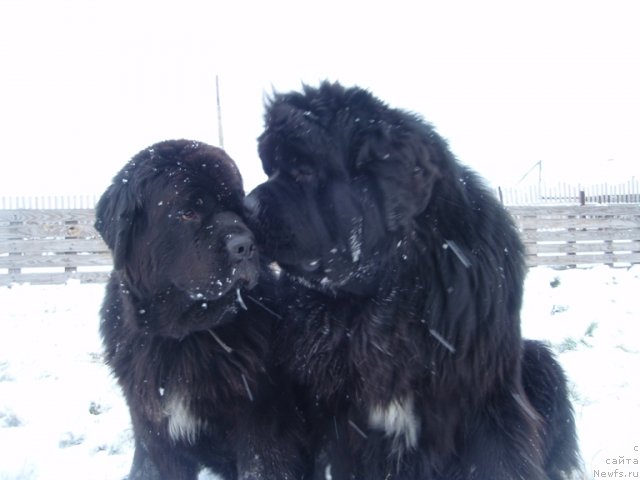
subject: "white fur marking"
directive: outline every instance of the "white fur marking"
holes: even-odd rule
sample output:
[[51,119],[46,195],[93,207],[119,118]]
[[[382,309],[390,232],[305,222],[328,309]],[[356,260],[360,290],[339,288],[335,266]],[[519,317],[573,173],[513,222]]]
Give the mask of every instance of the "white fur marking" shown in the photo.
[[169,436],[175,441],[184,441],[190,444],[195,444],[198,436],[204,425],[203,421],[193,416],[183,399],[175,396],[170,398],[166,405],[166,413],[168,417],[168,426]]
[[385,407],[377,406],[373,407],[370,412],[369,421],[370,427],[383,430],[388,437],[393,437],[393,449],[398,453],[405,449],[415,448],[417,444],[420,427],[419,420],[415,414],[413,396],[409,395],[403,400],[394,400]]
[[325,480],[332,480],[331,464],[328,464],[325,468]]

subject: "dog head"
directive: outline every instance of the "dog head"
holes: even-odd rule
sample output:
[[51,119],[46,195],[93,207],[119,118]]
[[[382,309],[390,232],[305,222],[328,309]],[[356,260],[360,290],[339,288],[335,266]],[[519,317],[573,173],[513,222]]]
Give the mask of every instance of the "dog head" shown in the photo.
[[215,300],[227,294],[231,295],[239,285],[254,286],[258,276],[258,261],[252,234],[241,219],[243,196],[242,180],[235,164],[222,149],[191,141],[181,140],[158,143],[139,153],[117,174],[97,205],[95,226],[113,253],[114,270],[121,271],[133,291],[143,298],[167,289],[175,289],[199,300]]
[[445,144],[423,121],[406,112],[392,109],[359,87],[346,89],[337,84],[324,83],[318,88],[305,87],[302,93],[276,94],[266,106],[265,129],[259,140],[259,152],[268,180],[253,191],[245,202],[252,227],[266,253],[292,275],[317,287],[358,290],[368,288],[399,244],[412,234],[415,219],[427,208],[443,168],[447,168],[450,159],[440,158],[439,143]]

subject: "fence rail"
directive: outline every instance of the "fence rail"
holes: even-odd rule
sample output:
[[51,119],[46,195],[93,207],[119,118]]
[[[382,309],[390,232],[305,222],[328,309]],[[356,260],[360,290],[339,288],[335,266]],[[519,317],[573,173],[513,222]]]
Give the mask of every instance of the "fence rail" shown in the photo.
[[572,266],[601,263],[611,265],[626,265],[640,263],[640,204],[623,204],[603,206],[594,205],[576,206],[513,206],[508,208],[518,227],[527,252],[527,263],[532,266],[541,265]]
[[[107,280],[112,264],[110,252],[94,228],[94,208],[71,208],[49,209],[18,208],[14,209],[0,209],[0,286],[14,283],[62,283],[70,279],[77,279],[83,282],[102,282]],[[507,206],[519,229],[526,248],[526,258],[529,266],[545,265],[562,267],[601,263],[618,266],[640,263],[640,203],[602,206],[595,205],[575,206]]]

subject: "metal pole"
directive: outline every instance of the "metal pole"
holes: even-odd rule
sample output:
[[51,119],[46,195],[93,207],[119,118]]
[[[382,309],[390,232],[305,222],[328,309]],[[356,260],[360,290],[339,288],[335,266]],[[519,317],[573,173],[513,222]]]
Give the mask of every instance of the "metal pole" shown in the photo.
[[220,96],[219,79],[217,74],[216,77],[216,94],[217,108],[218,130],[218,141],[220,148],[224,148],[223,133],[222,120],[221,107]]

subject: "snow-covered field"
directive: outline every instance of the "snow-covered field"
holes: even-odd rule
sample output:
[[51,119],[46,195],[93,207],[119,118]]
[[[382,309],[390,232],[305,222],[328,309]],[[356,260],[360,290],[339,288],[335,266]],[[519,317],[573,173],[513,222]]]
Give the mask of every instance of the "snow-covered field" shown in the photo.
[[[98,311],[105,286],[70,284],[57,286],[35,286],[21,285],[0,288],[0,480],[119,479],[126,475],[132,455],[132,438],[127,410],[117,386],[102,363],[98,324]],[[551,341],[568,374],[578,423],[581,446],[589,477],[640,477],[639,453],[640,433],[640,265],[630,269],[615,269],[599,266],[594,268],[556,271],[548,268],[532,268],[527,279],[523,321],[524,336]]]

